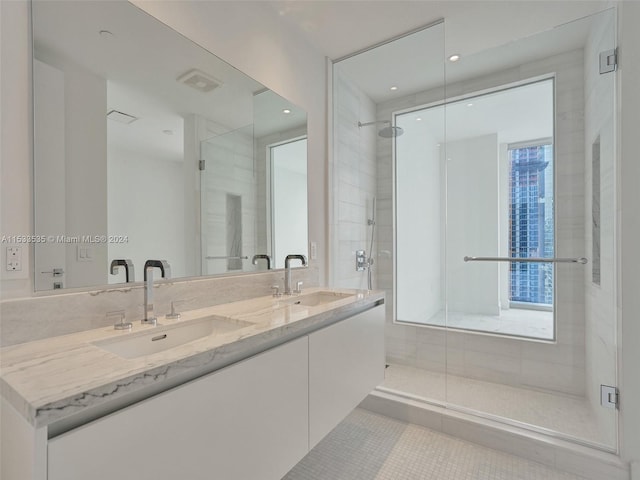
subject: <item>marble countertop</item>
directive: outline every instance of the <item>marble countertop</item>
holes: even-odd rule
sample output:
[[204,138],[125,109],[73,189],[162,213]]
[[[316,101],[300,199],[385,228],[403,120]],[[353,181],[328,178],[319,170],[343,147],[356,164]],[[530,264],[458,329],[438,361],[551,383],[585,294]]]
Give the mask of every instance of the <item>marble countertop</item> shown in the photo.
[[[301,297],[320,291],[346,294],[350,295],[318,306],[294,305],[295,297],[262,297],[183,312],[179,320],[169,320],[159,316],[160,327],[147,326],[131,319],[134,325],[132,331],[120,331],[107,327],[40,340],[0,349],[0,384],[3,397],[35,427],[44,426],[77,414],[90,407],[95,407],[145,389],[167,389],[255,354],[372,307],[383,302],[384,292],[320,288],[305,289]],[[95,342],[121,337],[190,321],[213,315],[223,317],[230,322],[236,321],[242,327],[225,333],[215,333],[163,351],[134,358],[124,358],[97,346]]]

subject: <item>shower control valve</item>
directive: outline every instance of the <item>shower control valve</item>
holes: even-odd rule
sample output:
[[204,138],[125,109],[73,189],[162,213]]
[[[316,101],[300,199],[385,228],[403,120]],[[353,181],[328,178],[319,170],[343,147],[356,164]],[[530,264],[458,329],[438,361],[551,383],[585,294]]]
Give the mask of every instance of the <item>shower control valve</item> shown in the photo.
[[368,263],[367,262],[366,254],[364,250],[358,250],[354,253],[356,253],[356,271],[364,271],[366,268]]

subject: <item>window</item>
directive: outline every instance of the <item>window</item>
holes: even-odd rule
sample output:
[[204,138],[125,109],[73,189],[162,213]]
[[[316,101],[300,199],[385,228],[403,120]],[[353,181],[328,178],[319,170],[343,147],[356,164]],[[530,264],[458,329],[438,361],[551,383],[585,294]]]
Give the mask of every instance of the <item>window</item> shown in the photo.
[[[509,242],[510,256],[520,258],[543,257],[554,257],[553,180],[553,155],[550,141],[509,146],[508,153],[509,162],[510,220],[509,230],[510,234]],[[510,301],[515,304],[550,306],[553,304],[554,272],[552,263],[532,263],[512,262],[510,266]]]

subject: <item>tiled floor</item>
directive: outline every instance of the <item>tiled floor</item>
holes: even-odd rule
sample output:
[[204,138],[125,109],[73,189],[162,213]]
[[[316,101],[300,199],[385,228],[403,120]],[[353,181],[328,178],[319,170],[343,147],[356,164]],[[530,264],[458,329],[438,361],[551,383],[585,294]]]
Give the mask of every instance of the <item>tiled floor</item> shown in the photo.
[[579,480],[583,478],[550,468],[541,464],[464,441],[418,426],[402,422],[357,408],[353,413],[340,424],[285,476],[283,480],[487,480]]
[[615,446],[615,411],[611,409],[610,430],[606,431],[599,427],[589,404],[586,399],[471,379],[402,365],[390,365],[385,371],[385,380],[381,387],[440,403],[447,403],[541,427],[594,443]]

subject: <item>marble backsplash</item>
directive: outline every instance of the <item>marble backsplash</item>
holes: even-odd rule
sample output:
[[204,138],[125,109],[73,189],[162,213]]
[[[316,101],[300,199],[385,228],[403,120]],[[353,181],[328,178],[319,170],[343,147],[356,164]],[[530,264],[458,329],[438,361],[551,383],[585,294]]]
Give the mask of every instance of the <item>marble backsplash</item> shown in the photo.
[[[111,325],[119,318],[112,316],[106,317],[109,312],[124,311],[127,320],[135,323],[143,317],[143,285],[138,285],[131,287],[113,288],[0,301],[0,347],[22,343]],[[242,300],[270,294],[272,285],[279,285],[283,291],[284,270],[279,270],[245,275],[203,278],[189,280],[157,281],[154,290],[154,310],[160,322],[165,314],[169,313],[172,300],[178,312]],[[308,268],[297,268],[292,270],[293,282],[303,281],[305,287],[319,286],[319,269],[313,265]]]

